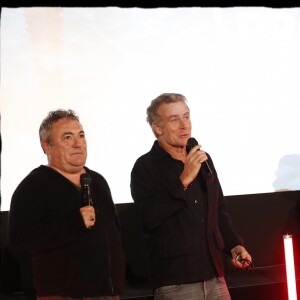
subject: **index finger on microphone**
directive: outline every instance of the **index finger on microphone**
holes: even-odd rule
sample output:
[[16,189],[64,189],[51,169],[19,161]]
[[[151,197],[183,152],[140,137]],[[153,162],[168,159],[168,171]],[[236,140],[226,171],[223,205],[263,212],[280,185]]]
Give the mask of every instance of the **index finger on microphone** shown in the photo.
[[200,150],[201,146],[199,145],[194,146],[192,149],[191,149],[189,153],[193,153]]

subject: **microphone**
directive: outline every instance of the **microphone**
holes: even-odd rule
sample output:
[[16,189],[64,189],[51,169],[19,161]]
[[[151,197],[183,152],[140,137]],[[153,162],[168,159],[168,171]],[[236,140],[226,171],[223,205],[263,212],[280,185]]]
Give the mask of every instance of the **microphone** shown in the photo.
[[[188,140],[186,147],[187,153],[189,153],[192,148],[197,145],[198,145],[198,143],[196,139],[192,137]],[[212,183],[214,182],[214,179],[213,174],[209,165],[207,161],[205,161],[206,166],[208,170],[208,172],[207,177],[209,182]]]
[[82,195],[82,201],[84,206],[91,205],[93,205],[93,203],[91,195],[90,187],[91,179],[90,174],[86,173],[84,173],[80,175],[80,180]]

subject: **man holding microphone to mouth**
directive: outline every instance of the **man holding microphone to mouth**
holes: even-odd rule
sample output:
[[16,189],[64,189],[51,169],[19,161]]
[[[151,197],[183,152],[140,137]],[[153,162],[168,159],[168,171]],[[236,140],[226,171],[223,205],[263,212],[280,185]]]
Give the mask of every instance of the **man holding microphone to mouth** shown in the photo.
[[211,159],[207,153],[203,151],[198,143],[191,144],[191,126],[190,112],[186,99],[183,95],[174,93],[165,93],[153,100],[147,110],[147,120],[156,138],[150,151],[137,159],[131,173],[131,193],[147,239],[150,271],[150,278],[154,292],[154,300],[229,300],[230,296],[224,277],[223,252],[227,253],[236,267],[240,268],[251,265],[251,257],[243,245],[241,238],[235,231],[226,208],[225,201],[219,181]]

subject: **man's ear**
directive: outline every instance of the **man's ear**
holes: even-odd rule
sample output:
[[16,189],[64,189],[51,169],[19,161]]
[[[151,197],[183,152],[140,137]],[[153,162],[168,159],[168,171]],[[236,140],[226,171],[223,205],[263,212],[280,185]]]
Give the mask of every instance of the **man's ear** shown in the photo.
[[50,154],[50,144],[48,143],[44,140],[42,140],[41,143],[42,148],[44,152],[46,155]]
[[152,128],[155,133],[159,136],[162,134],[162,130],[157,122],[153,122],[152,124]]

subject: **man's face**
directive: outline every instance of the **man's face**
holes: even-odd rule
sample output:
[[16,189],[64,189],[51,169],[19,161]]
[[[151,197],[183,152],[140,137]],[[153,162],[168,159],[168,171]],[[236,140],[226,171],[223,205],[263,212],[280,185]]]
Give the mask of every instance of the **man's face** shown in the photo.
[[83,129],[81,125],[78,121],[66,119],[62,119],[53,124],[51,132],[51,141],[49,144],[44,142],[43,148],[46,153],[48,157],[49,165],[54,168],[62,171],[68,173],[75,173],[81,170],[85,164],[87,156],[87,146],[85,136]]
[[191,135],[191,128],[190,111],[185,102],[177,102],[175,103],[163,104],[159,107],[158,112],[160,119],[158,122],[154,122],[153,127],[156,132],[159,136],[159,139],[163,138],[167,144],[176,147],[182,147],[186,145],[188,140]]

